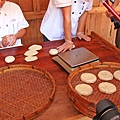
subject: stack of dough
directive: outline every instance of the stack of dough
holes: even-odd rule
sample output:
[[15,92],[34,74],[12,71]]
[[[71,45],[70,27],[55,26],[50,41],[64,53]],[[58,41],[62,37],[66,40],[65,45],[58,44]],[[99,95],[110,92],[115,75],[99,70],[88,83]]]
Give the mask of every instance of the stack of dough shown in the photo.
[[41,47],[43,46],[39,45],[34,44],[36,45],[32,45],[28,48],[28,52],[27,50],[24,54],[26,57],[25,56],[25,61],[29,62],[37,60],[39,58],[36,56],[34,56],[38,54],[38,51],[36,50],[41,50],[43,48]]

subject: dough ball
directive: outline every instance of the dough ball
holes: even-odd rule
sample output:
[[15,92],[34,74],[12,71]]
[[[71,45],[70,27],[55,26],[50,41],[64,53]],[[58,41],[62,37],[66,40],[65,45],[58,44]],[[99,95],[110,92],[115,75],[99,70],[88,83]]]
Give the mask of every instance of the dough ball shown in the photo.
[[42,46],[40,45],[33,44],[35,45],[31,45],[28,49],[33,50],[41,50],[42,48]]
[[58,54],[58,50],[56,49],[50,49],[49,52],[50,55],[57,55]]
[[100,91],[107,94],[111,94],[115,92],[116,92],[116,86],[114,84],[107,82],[103,82],[99,84],[98,87],[99,91]]
[[75,88],[76,92],[80,95],[87,96],[91,95],[93,93],[93,89],[90,85],[86,84],[79,84],[75,86]]
[[33,50],[29,50],[25,52],[24,55],[27,56],[33,56],[39,53],[37,52],[39,51]]
[[113,74],[110,72],[106,70],[103,70],[98,73],[98,78],[105,81],[108,81],[113,79]]
[[96,82],[97,78],[94,74],[90,73],[85,73],[81,74],[81,81],[82,81],[86,83],[92,83]]
[[113,74],[114,78],[117,78],[115,79],[120,80],[120,70],[116,70]]
[[73,48],[74,50],[75,46],[73,43]]
[[37,60],[39,58],[36,56],[27,56],[29,57],[25,57],[25,61],[27,62],[31,62]]
[[8,63],[12,63],[15,59],[15,57],[13,56],[9,56],[5,57],[5,62]]

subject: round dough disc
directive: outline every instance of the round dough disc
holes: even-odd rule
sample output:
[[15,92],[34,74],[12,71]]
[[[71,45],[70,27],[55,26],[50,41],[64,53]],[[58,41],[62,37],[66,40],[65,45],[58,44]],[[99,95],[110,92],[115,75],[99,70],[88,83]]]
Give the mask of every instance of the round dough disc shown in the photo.
[[75,86],[75,88],[76,92],[80,95],[87,96],[91,95],[93,93],[93,89],[90,85],[84,84],[79,84]]
[[92,83],[96,82],[97,78],[94,74],[90,73],[83,73],[81,76],[81,81],[85,82],[86,83]]
[[12,63],[15,59],[15,57],[13,56],[9,56],[5,57],[5,62],[8,63]]
[[116,92],[116,86],[114,84],[107,82],[103,82],[99,84],[98,87],[99,91],[100,91],[107,94],[111,94],[115,92]]
[[39,58],[36,56],[27,56],[29,57],[25,57],[25,61],[27,62],[31,62],[37,60]]
[[38,51],[34,50],[29,50],[25,52],[24,55],[27,56],[32,56],[38,54]]
[[40,45],[33,44],[35,45],[31,45],[28,49],[33,50],[41,50],[42,48],[42,46]]
[[73,48],[74,50],[75,46],[73,43]]
[[58,54],[58,50],[56,49],[50,49],[49,52],[50,55],[57,55]]
[[78,120],[91,120],[93,119],[86,116],[84,116],[79,119],[75,119]]
[[115,79],[120,80],[120,70],[116,70],[113,74],[114,78],[117,78]]
[[106,70],[103,70],[98,73],[98,78],[105,81],[108,81],[113,79],[113,74],[110,72]]

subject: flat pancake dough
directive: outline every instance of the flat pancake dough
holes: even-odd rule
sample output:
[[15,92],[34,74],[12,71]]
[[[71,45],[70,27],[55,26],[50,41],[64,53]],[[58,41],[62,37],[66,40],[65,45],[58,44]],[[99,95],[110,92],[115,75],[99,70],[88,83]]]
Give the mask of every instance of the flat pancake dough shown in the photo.
[[58,54],[58,50],[56,49],[50,49],[49,52],[50,55],[57,55]]
[[97,78],[94,74],[90,73],[85,73],[81,74],[81,81],[82,81],[86,83],[92,83],[96,82]]
[[31,45],[28,49],[33,50],[41,50],[42,48],[42,46],[40,45],[33,44],[35,45]]
[[15,57],[13,56],[9,56],[5,57],[5,62],[8,63],[12,63],[15,59]]
[[82,117],[75,120],[91,120],[93,119],[86,116]]
[[98,87],[99,91],[100,91],[107,94],[111,94],[115,92],[116,92],[116,86],[114,84],[107,82],[103,82],[99,84]]
[[113,75],[115,79],[120,80],[120,70],[116,70],[113,74]]
[[80,95],[87,96],[91,95],[93,93],[93,89],[90,85],[86,84],[79,84],[75,86],[75,88],[76,92]]
[[25,61],[27,62],[31,62],[37,60],[39,58],[36,56],[27,56],[29,57],[25,57]]
[[73,43],[73,48],[74,50],[75,46]]
[[103,70],[98,73],[98,78],[105,81],[108,81],[113,79],[113,74],[110,72],[106,70]]
[[24,55],[27,56],[33,56],[39,53],[37,52],[39,51],[33,50],[29,50],[25,52]]

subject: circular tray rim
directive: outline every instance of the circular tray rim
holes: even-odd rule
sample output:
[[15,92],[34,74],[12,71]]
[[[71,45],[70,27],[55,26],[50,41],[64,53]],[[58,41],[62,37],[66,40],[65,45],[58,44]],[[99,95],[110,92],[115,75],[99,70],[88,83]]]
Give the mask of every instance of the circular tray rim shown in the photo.
[[29,114],[27,114],[23,116],[19,117],[21,118],[17,118],[14,120],[28,120],[33,119],[37,117],[44,112],[45,112],[46,109],[49,108],[49,107],[52,103],[55,95],[56,87],[55,81],[52,75],[46,70],[40,67],[35,66],[26,64],[14,64],[16,65],[11,65],[5,66],[0,68],[0,74],[4,73],[8,71],[18,69],[18,68],[22,70],[23,69],[27,69],[37,71],[43,74],[48,78],[49,78],[50,82],[51,81],[53,87],[50,97],[49,95],[49,100],[41,107],[43,108],[39,108],[35,111]]
[[[88,99],[85,99],[87,98],[83,96],[78,94],[72,86],[71,84],[72,78],[76,75],[81,72],[85,72],[84,71],[96,68],[105,67],[107,67],[114,68],[112,67],[116,68],[120,68],[120,63],[112,62],[97,62],[95,63],[91,63],[81,66],[73,71],[73,72],[70,73],[68,77],[68,93],[72,102],[73,106],[80,112],[85,115],[92,118],[96,115],[96,110],[95,112],[97,102],[93,100],[94,101],[88,101]],[[89,110],[89,107],[91,111],[87,111]],[[120,110],[120,106],[119,104],[119,108]],[[80,103],[81,101],[81,105]],[[84,106],[85,105],[87,106]]]

